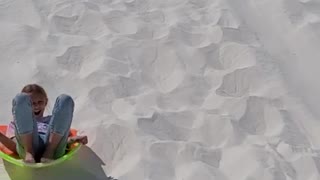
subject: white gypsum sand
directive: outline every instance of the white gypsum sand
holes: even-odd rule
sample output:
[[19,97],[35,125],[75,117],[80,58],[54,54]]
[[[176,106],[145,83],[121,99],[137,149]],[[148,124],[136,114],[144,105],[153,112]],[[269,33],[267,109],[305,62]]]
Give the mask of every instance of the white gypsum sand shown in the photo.
[[52,110],[55,99],[60,93],[70,94],[75,99],[76,107],[72,126],[89,137],[89,144],[72,159],[60,166],[42,170],[18,169],[7,163],[0,165],[1,179],[90,179],[103,180],[110,176],[123,180],[318,180],[320,165],[320,101],[319,68],[320,2],[316,0],[282,0],[276,1],[228,0],[78,0],[54,0],[48,1],[32,0],[18,1],[0,0],[0,88],[1,124],[7,124],[11,119],[11,100],[27,83],[38,83],[46,89],[50,99],[48,114]]

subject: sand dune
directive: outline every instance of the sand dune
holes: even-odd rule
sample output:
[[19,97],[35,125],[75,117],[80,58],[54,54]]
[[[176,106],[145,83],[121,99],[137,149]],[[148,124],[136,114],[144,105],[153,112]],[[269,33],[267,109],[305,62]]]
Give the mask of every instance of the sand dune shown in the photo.
[[244,1],[230,0],[137,0],[39,1],[16,1],[0,0],[0,67],[1,123],[6,125],[11,119],[11,99],[27,83],[39,83],[46,89],[51,102],[46,113],[51,113],[55,97],[62,93],[71,94],[76,103],[73,127],[89,137],[89,144],[73,159],[58,167],[39,171],[19,169],[5,162],[1,167],[1,179],[40,179],[44,177],[54,179],[109,179],[113,177],[120,180],[260,180],[320,180],[319,169],[320,165],[319,102],[318,94],[320,87],[317,82],[319,51],[320,3],[316,0]]

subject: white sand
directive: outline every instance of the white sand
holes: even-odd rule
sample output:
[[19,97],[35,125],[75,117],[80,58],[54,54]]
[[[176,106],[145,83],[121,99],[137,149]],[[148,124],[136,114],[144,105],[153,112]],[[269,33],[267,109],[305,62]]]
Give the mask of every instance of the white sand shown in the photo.
[[[27,83],[38,83],[45,87],[50,97],[49,114],[56,97],[63,92],[74,96],[76,104],[73,126],[90,137],[88,147],[82,149],[74,159],[56,168],[36,171],[15,168],[5,163],[1,168],[1,179],[22,179],[18,175],[24,174],[23,179],[105,179],[109,176],[124,180],[320,180],[320,97],[319,72],[320,58],[320,1],[316,0],[240,0],[54,0],[25,0],[21,1],[0,0],[0,91],[1,123],[6,125],[11,119],[11,99]],[[72,169],[78,173],[70,173]]]

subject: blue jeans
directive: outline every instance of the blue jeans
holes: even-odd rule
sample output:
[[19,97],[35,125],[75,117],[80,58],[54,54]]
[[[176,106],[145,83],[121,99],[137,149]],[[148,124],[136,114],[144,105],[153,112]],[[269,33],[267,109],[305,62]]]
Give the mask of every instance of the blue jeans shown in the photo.
[[74,103],[73,99],[69,96],[64,94],[60,95],[56,100],[50,121],[48,130],[46,134],[42,134],[38,133],[38,129],[36,119],[33,117],[32,104],[30,96],[24,93],[20,93],[13,99],[12,106],[12,113],[14,118],[15,126],[15,133],[16,137],[17,151],[20,157],[24,159],[25,153],[24,148],[21,142],[21,135],[32,133],[33,135],[33,150],[36,161],[40,159],[45,150],[51,132],[58,134],[62,136],[62,138],[58,145],[54,155],[55,159],[60,157],[65,154],[70,128],[73,116],[74,107]]

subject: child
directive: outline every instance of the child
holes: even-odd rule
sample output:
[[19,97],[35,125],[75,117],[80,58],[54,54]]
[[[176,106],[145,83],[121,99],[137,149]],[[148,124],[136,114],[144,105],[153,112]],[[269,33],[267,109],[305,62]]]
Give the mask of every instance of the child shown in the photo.
[[57,159],[65,154],[67,144],[71,142],[77,141],[84,144],[88,142],[87,136],[79,136],[71,138],[69,137],[69,133],[74,111],[74,101],[70,96],[63,94],[56,99],[52,115],[48,116],[43,116],[48,100],[45,90],[40,86],[36,84],[29,84],[24,87],[21,92],[13,99],[12,106],[13,121],[9,125],[7,133],[7,137],[0,133],[0,141],[9,149],[19,154],[20,157],[27,163],[44,162],[48,162],[54,159]]

